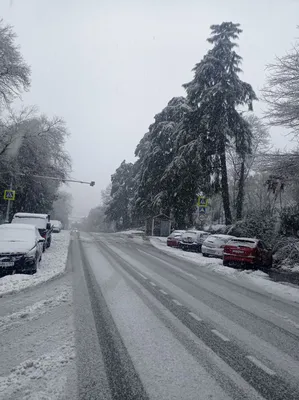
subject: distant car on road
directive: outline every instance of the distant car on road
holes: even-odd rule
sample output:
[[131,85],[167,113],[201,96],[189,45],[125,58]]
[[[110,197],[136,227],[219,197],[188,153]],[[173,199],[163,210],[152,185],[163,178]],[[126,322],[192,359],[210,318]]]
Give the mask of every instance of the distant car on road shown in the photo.
[[182,234],[182,237],[180,243],[180,248],[185,251],[191,251],[200,252],[202,247],[202,244],[206,238],[210,235],[208,232],[194,230],[190,230]]
[[167,246],[172,247],[179,247],[182,235],[185,231],[183,230],[175,230],[168,236],[167,241]]
[[229,235],[221,234],[213,234],[215,235],[211,235],[206,238],[202,245],[202,253],[204,257],[212,256],[215,257],[221,257],[222,259],[225,244],[231,239],[235,238],[234,237]]
[[58,220],[52,220],[50,221],[52,228],[53,232],[55,233],[59,233],[62,229],[62,223]]
[[45,239],[41,237],[37,228],[33,225],[19,224],[4,224],[0,226],[0,274],[3,275],[14,272],[32,274],[36,273],[38,265],[42,257],[42,250]]
[[272,264],[272,252],[261,240],[248,238],[234,238],[227,243],[224,248],[223,265],[228,266],[249,266],[255,268],[262,267],[271,268]]
[[39,231],[40,235],[45,239],[45,241],[43,245],[43,251],[50,247],[52,238],[52,228],[50,222],[50,215],[48,214],[23,213],[22,213],[20,212],[21,213],[17,213],[13,216],[12,223],[13,224],[28,224],[36,226]]

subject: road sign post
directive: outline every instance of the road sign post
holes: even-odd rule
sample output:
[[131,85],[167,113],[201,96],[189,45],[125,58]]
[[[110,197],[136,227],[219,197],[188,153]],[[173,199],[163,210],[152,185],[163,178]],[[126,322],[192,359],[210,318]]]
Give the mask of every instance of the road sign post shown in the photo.
[[9,223],[9,217],[10,211],[11,201],[15,200],[15,192],[16,191],[12,190],[12,181],[11,179],[10,186],[9,190],[5,190],[4,193],[4,200],[7,200],[7,202],[6,217],[5,222],[8,223]]

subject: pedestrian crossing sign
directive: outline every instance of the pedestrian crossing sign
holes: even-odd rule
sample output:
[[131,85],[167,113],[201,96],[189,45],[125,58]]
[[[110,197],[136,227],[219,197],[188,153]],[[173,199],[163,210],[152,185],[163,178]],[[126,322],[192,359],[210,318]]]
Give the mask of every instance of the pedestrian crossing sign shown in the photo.
[[5,190],[4,193],[4,200],[15,200],[15,190]]
[[208,199],[206,197],[202,196],[198,196],[197,206],[198,205],[200,207],[207,207],[208,205]]

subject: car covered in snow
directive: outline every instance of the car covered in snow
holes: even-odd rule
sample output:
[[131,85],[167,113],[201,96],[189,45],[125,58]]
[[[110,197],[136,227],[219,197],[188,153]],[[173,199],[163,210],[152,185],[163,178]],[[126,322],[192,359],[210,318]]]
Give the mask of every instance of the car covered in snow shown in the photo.
[[40,234],[45,240],[43,246],[43,251],[50,247],[52,238],[52,229],[50,221],[50,214],[22,213],[20,212],[14,215],[11,224],[29,224],[35,226],[38,230]]
[[45,239],[41,237],[37,228],[33,225],[19,224],[4,224],[0,226],[0,274],[5,275],[9,273],[25,273],[32,274],[36,273],[38,265],[42,257],[42,250]]
[[202,244],[206,238],[210,235],[208,232],[195,230],[189,230],[185,232],[182,235],[180,242],[180,248],[185,251],[191,251],[200,252],[202,247]]
[[179,247],[182,236],[182,234],[186,231],[182,230],[175,230],[168,236],[167,241],[167,246],[172,247]]
[[51,220],[50,222],[52,227],[52,231],[55,233],[59,233],[62,229],[62,225],[61,221],[57,220]]
[[227,243],[224,248],[223,259],[223,265],[228,266],[249,266],[255,268],[262,267],[271,268],[272,264],[272,252],[262,241],[258,239],[246,238],[234,238]]
[[206,238],[202,245],[202,253],[204,257],[212,256],[215,257],[221,257],[222,259],[225,244],[231,239],[235,238],[234,237],[229,235],[221,234],[213,234],[215,235],[211,235]]

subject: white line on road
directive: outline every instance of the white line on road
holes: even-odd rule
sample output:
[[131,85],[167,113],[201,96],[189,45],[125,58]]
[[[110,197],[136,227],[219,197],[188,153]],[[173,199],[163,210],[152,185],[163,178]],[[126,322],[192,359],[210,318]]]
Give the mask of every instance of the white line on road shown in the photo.
[[229,341],[229,339],[221,333],[215,329],[212,329],[212,331],[213,333],[224,341],[227,342]]
[[194,319],[198,321],[202,321],[202,319],[192,312],[189,312],[189,315],[194,318]]
[[137,271],[134,271],[144,279],[149,279],[141,273]]
[[168,293],[161,289],[158,290],[162,293],[162,294],[167,295]]
[[274,376],[275,374],[275,372],[266,366],[261,362],[253,356],[248,355],[248,356],[245,357],[258,367],[268,374],[269,375]]
[[172,300],[176,305],[181,306],[183,305],[178,301],[176,299],[172,299]]
[[154,282],[150,281],[150,284],[155,287],[157,286]]

